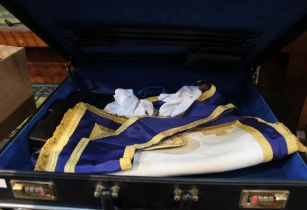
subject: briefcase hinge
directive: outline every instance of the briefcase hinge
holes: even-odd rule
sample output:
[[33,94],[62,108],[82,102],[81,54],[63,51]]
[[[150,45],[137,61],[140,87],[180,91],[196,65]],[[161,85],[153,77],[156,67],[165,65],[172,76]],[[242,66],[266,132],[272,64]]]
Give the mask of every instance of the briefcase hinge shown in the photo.
[[195,187],[191,188],[193,189],[187,190],[181,190],[180,188],[176,187],[174,191],[174,201],[179,202],[177,201],[181,201],[184,194],[190,194],[191,198],[193,202],[197,202],[199,198],[198,195],[198,189]]
[[261,67],[259,66],[255,68],[252,68],[252,80],[255,85],[258,85],[260,77]]
[[95,189],[94,196],[96,198],[100,198],[101,204],[103,210],[119,210],[119,209],[115,204],[114,199],[117,199],[118,195],[120,189],[118,185],[114,185],[111,187],[107,187],[100,184],[97,184]]
[[101,197],[101,196],[103,192],[103,191],[107,190],[110,191],[110,192],[112,196],[112,198],[116,198],[115,199],[119,196],[118,195],[120,189],[118,185],[115,185],[110,188],[108,188],[102,185],[98,184],[96,187],[96,189],[94,193],[94,197],[97,198]]
[[180,202],[178,206],[177,210],[191,210],[192,208],[192,204],[193,202],[197,202],[199,199],[198,193],[198,189],[195,187],[189,190],[183,190],[177,187],[176,187],[174,191],[174,201],[176,202]]
[[65,68],[66,70],[69,74],[70,76],[72,74],[73,66],[71,61],[67,61],[69,62],[65,63]]

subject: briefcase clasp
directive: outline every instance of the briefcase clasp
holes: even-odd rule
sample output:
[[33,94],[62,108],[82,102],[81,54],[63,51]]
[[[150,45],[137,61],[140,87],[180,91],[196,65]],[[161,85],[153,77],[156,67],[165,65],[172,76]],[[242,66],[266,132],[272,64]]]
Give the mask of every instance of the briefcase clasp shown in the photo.
[[270,209],[282,209],[286,207],[287,202],[290,192],[287,190],[242,190],[241,195],[240,202],[240,206],[241,208],[245,208]]

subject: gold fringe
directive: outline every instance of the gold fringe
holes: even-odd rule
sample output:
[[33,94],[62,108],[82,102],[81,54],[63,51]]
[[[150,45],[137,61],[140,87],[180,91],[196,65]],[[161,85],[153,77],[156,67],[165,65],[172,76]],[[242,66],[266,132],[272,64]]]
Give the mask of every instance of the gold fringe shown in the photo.
[[[124,124],[129,120],[124,117],[119,117],[108,113],[91,105],[86,103],[80,102],[66,112],[61,122],[57,127],[52,137],[46,141],[45,145],[42,148],[40,153],[35,167],[35,171],[54,171],[55,169],[58,157],[63,148],[67,143],[70,137],[77,126],[81,118],[84,114],[86,110],[93,112],[98,115],[111,120],[120,124]],[[114,133],[113,129],[111,133]],[[109,133],[105,135],[110,135]],[[92,133],[95,130],[93,129]]]
[[[40,153],[35,167],[35,171],[53,171],[52,168],[55,168],[50,166],[51,162],[52,153],[55,152],[59,153],[60,151],[58,148],[56,151],[57,146],[61,141],[63,136],[68,136],[69,131],[70,132],[74,132],[72,128],[77,126],[76,119],[77,118],[81,118],[85,111],[85,108],[82,103],[78,103],[74,108],[68,110],[63,117],[62,121],[61,122],[57,127],[52,137],[46,141],[46,142],[42,148]],[[81,112],[77,115],[76,116],[76,112],[81,108]],[[68,142],[66,141],[61,143],[64,144]]]
[[301,143],[299,139],[297,139],[296,144],[297,142],[297,147],[299,152],[307,152],[307,147]]
[[288,154],[292,154],[298,151],[301,152],[305,152],[307,151],[306,146],[304,146],[296,136],[283,124],[278,122],[279,123],[270,123],[263,120],[259,118],[256,118],[257,120],[270,126],[274,128],[279,133],[284,137],[287,145]]

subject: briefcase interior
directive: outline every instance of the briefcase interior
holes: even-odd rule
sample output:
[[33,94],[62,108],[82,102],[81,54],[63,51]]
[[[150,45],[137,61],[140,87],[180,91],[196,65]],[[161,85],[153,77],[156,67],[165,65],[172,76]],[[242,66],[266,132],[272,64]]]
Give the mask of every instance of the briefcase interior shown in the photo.
[[[252,76],[256,68],[266,58],[278,50],[306,28],[307,0],[295,0],[250,1],[242,0],[235,1],[181,0],[155,0],[141,1],[137,0],[89,1],[0,0],[1,3],[68,60],[72,67],[67,67],[71,75],[56,90],[36,113],[0,153],[0,181],[6,183],[0,186],[0,201],[2,206],[31,205],[45,208],[50,205],[61,206],[72,206],[81,208],[99,208],[101,201],[93,196],[98,185],[109,188],[116,186],[120,188],[118,196],[112,198],[114,204],[126,208],[174,208],[184,204],[183,192],[198,196],[191,200],[192,209],[234,209],[243,208],[242,199],[246,190],[260,190],[260,196],[268,190],[290,192],[286,209],[302,209],[305,202],[304,197],[307,191],[307,167],[300,155],[296,153],[285,159],[229,172],[177,177],[122,177],[100,174],[75,174],[34,172],[29,145],[29,133],[56,100],[65,98],[73,91],[78,90],[102,92],[112,94],[116,88],[132,88],[143,96],[161,88],[170,91],[175,91],[183,85],[198,81],[215,85],[221,93],[230,99],[238,108],[241,114],[259,117],[270,122],[277,122],[276,118],[253,83]],[[32,197],[19,197],[14,194],[13,184],[15,180],[33,183],[52,183],[55,192],[54,199],[43,199]],[[180,192],[178,198],[176,192]]]

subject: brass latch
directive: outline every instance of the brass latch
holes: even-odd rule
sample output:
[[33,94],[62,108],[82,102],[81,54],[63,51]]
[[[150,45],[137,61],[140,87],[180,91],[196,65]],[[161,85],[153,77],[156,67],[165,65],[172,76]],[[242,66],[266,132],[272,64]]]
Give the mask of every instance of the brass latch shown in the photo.
[[96,198],[100,198],[101,204],[103,210],[119,210],[119,209],[115,204],[114,200],[118,198],[119,191],[120,189],[118,185],[115,185],[111,187],[104,186],[100,184],[97,184],[95,189],[94,196]]
[[199,201],[198,190],[196,187],[194,187],[189,190],[183,190],[177,187],[174,190],[174,201],[179,203],[177,210],[189,210],[193,209],[192,207],[192,203],[195,202]]
[[240,203],[240,207],[243,208],[274,209],[282,209],[286,207],[287,202],[289,195],[289,191],[285,190],[243,190],[241,193]]
[[191,195],[191,198],[193,202],[197,202],[199,198],[198,195],[198,189],[194,187],[192,189],[185,191],[181,190],[180,188],[176,187],[174,190],[174,201],[178,202],[179,201],[182,199],[182,195],[185,193],[187,193]]

